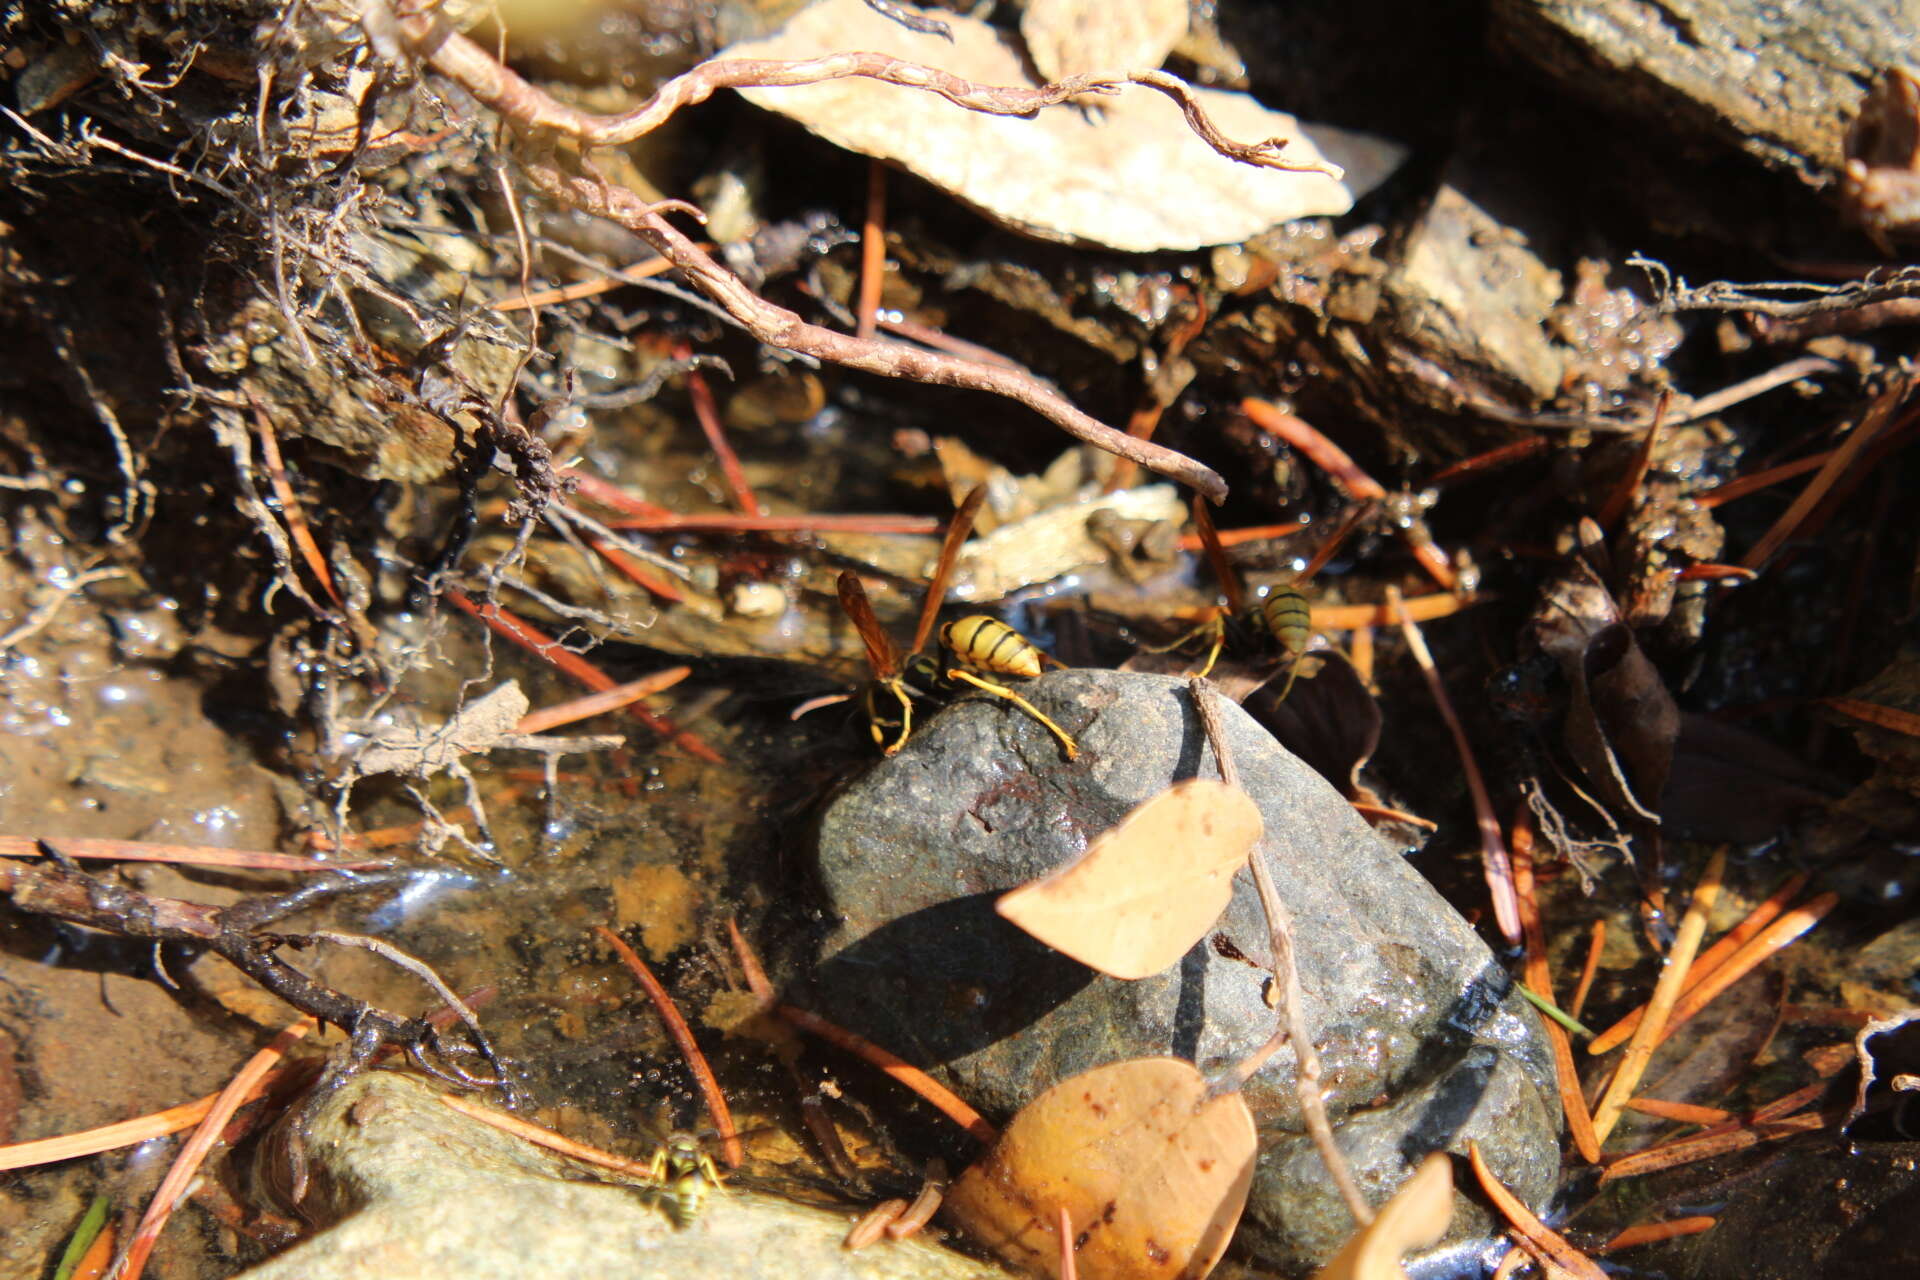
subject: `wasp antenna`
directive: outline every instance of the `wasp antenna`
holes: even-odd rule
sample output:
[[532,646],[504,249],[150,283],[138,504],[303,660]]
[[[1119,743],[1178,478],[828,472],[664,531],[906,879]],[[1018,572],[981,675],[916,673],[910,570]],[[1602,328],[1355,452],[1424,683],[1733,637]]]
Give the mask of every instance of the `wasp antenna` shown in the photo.
[[875,679],[883,682],[893,680],[900,672],[900,661],[894,645],[875,615],[864,587],[857,574],[845,569],[838,577],[838,595],[843,608],[864,643],[870,668]]
[[1206,499],[1197,493],[1192,499],[1192,516],[1205,553],[1222,591],[1226,597],[1229,611],[1236,616],[1242,611],[1245,597],[1241,582],[1228,560],[1209,512]]
[[987,488],[982,484],[974,487],[962,500],[947,528],[933,575],[929,582],[919,621],[909,655],[918,654],[925,648],[946,592],[961,547],[969,536]]

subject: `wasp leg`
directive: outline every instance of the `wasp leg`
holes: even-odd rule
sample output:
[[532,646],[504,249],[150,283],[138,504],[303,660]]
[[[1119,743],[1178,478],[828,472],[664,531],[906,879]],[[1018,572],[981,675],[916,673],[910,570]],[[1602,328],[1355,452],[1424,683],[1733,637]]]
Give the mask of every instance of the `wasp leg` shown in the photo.
[[1025,699],[1009,688],[981,678],[961,669],[950,669],[945,673],[949,679],[962,680],[982,690],[1003,698],[1018,706],[1046,727],[1060,742],[1069,761],[1076,760],[1078,753],[1078,746],[1069,734]]
[[[891,744],[883,744],[883,754],[891,756],[897,753],[905,743],[911,731],[912,713],[911,698],[904,684],[898,679],[887,681],[885,687],[894,694],[901,707],[900,731]],[[874,728],[876,742],[881,742],[881,735],[876,721]]]
[[1144,647],[1144,653],[1166,653],[1181,649],[1197,639],[1211,637],[1210,647],[1205,663],[1199,671],[1190,674],[1190,678],[1204,678],[1209,675],[1221,655],[1226,637],[1225,621],[1217,615],[1166,645]]

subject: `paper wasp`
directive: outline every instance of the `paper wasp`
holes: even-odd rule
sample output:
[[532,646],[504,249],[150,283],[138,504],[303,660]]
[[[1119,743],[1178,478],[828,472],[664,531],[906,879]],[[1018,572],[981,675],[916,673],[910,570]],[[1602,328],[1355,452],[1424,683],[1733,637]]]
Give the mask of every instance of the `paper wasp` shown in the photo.
[[1224,612],[1218,612],[1197,628],[1153,653],[1180,649],[1199,638],[1209,642],[1206,660],[1196,675],[1204,677],[1210,674],[1224,650],[1230,647],[1243,654],[1276,654],[1288,674],[1276,701],[1285,701],[1301,671],[1313,633],[1310,605],[1299,589],[1331,556],[1360,518],[1349,519],[1316,553],[1312,561],[1287,585],[1274,588],[1264,598],[1249,600],[1240,579],[1229,562],[1203,498],[1195,496],[1192,516],[1203,548],[1228,604]]
[[684,1229],[698,1216],[713,1188],[721,1185],[722,1179],[712,1158],[696,1134],[675,1131],[656,1150],[649,1165],[649,1173],[658,1186],[663,1208],[676,1228]]
[[[946,698],[953,693],[955,682],[964,683],[1013,703],[1042,724],[1059,740],[1069,761],[1078,756],[1077,745],[1069,734],[1015,691],[978,673],[1031,678],[1041,675],[1042,653],[1010,626],[986,615],[973,615],[949,623],[940,630],[940,646],[953,656],[950,665],[924,653],[961,547],[969,533],[986,491],[978,486],[964,498],[946,532],[915,631],[912,648],[902,655],[879,623],[859,577],[850,570],[840,573],[837,590],[843,607],[863,641],[873,676],[864,696],[871,734],[886,755],[895,754],[911,734],[914,700]],[[885,705],[889,697],[898,708],[897,720]]]

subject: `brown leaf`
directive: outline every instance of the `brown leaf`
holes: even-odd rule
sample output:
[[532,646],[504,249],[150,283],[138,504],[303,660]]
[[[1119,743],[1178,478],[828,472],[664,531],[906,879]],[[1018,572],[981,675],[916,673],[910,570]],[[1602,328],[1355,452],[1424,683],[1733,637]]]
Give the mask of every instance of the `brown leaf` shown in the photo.
[[[1045,240],[1092,243],[1135,253],[1237,243],[1291,218],[1340,213],[1397,167],[1406,151],[1395,144],[1324,126],[1305,126],[1243,94],[1200,88],[1197,99],[1220,130],[1238,141],[1286,138],[1289,162],[1334,161],[1347,169],[1345,184],[1322,173],[1288,172],[1239,163],[1216,153],[1187,126],[1177,103],[1140,87],[1102,98],[1099,118],[1065,103],[1029,118],[990,116],[955,106],[933,94],[865,79],[843,79],[812,85],[741,90],[754,105],[786,115],[837,146],[897,163],[1006,225]],[[825,0],[805,8],[770,38],[732,45],[720,55],[727,58],[809,58],[851,50],[873,51],[925,63],[983,85],[1010,86],[1033,83],[1021,48],[985,22],[944,15],[952,41],[909,32],[855,0]]]
[[1238,1092],[1209,1098],[1205,1080],[1190,1063],[1168,1057],[1122,1061],[1063,1080],[1021,1109],[986,1156],[960,1176],[943,1209],[976,1240],[1005,1260],[1034,1274],[1058,1276],[1057,1210],[1065,1208],[1076,1232],[1077,1266],[1083,1274],[1113,1280],[1200,1280],[1214,1267],[1239,1221],[1254,1171],[1257,1137],[1251,1114]]
[[1105,974],[1124,979],[1140,979],[1167,969],[1207,934],[1229,902],[1232,878],[1264,832],[1258,806],[1241,790],[1210,779],[1180,781],[1136,808],[1119,825],[1098,837],[1077,861],[999,897],[996,912],[1042,942]]
[[1306,661],[1318,665],[1310,680],[1305,669],[1283,701],[1278,696],[1285,687],[1285,671],[1246,697],[1242,707],[1292,753],[1307,763],[1350,799],[1359,797],[1359,773],[1379,745],[1384,720],[1378,703],[1345,656],[1334,650],[1314,651]]
[[1453,1202],[1452,1165],[1445,1152],[1431,1153],[1414,1173],[1378,1211],[1373,1222],[1358,1229],[1338,1254],[1316,1273],[1313,1280],[1408,1280],[1400,1259],[1410,1250],[1428,1247],[1439,1241],[1450,1225]]

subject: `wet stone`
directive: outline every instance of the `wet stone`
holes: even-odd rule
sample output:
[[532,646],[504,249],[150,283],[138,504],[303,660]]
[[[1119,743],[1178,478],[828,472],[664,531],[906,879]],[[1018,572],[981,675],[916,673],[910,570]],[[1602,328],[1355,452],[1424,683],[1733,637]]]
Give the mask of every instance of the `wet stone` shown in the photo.
[[[1081,758],[1069,764],[1048,732],[1023,712],[987,695],[967,698],[918,726],[903,750],[853,782],[823,812],[818,838],[819,875],[839,926],[826,943],[813,997],[823,1012],[932,1071],[985,1112],[1002,1119],[1060,1078],[1124,1057],[1168,1053],[1218,1071],[1262,1043],[1275,1025],[1261,987],[1268,957],[1267,928],[1245,872],[1216,931],[1166,973],[1132,983],[1104,977],[1045,947],[994,914],[997,894],[1077,858],[1091,839],[1177,779],[1219,776],[1182,679],[1077,669],[1050,674],[1021,691],[1079,740]],[[1365,825],[1336,791],[1233,705],[1224,707],[1226,730],[1244,785],[1261,809],[1276,886],[1294,914],[1306,1011],[1323,1059],[1330,1112],[1370,1199],[1380,1203],[1429,1151],[1477,1141],[1500,1177],[1535,1205],[1551,1193],[1558,1168],[1558,1104],[1537,1021],[1484,944],[1436,891]],[[1330,1255],[1352,1229],[1301,1129],[1291,1049],[1283,1050],[1245,1089],[1262,1133],[1261,1162],[1241,1234],[1266,1264],[1297,1272]],[[1488,1222],[1462,1198],[1456,1207],[1454,1244]]]
[[622,1280],[688,1280],[717,1276],[754,1280],[807,1276],[830,1280],[989,1280],[1005,1273],[920,1239],[886,1243],[852,1254],[841,1245],[858,1212],[812,1208],[733,1185],[715,1191],[685,1230],[677,1230],[646,1187],[595,1182],[584,1168],[450,1109],[437,1100],[436,1089],[413,1076],[378,1070],[351,1081],[323,1106],[312,1124],[307,1148],[315,1180],[300,1210],[324,1229],[294,1248],[244,1274],[243,1280],[482,1280],[552,1275],[618,1277]]

